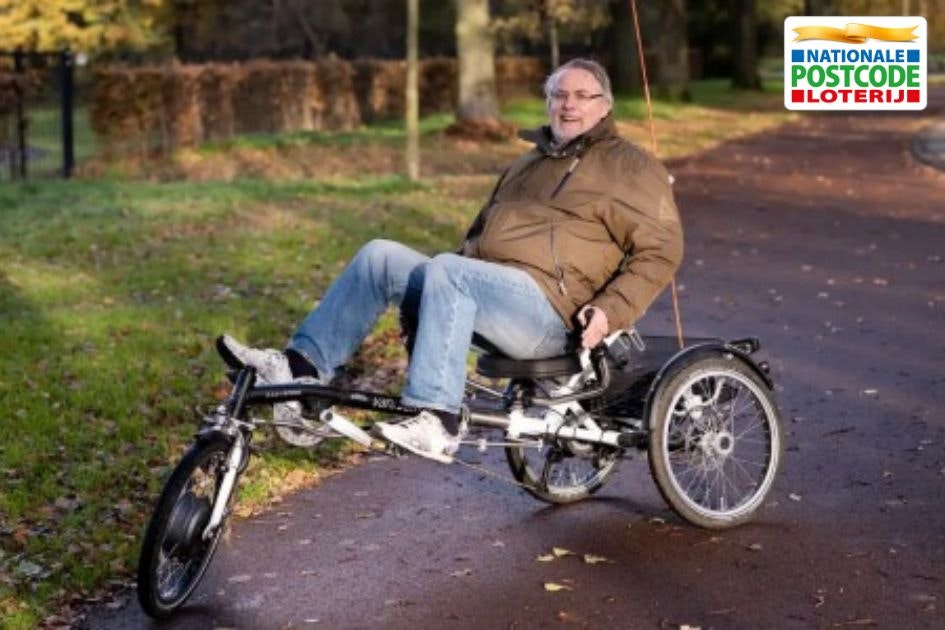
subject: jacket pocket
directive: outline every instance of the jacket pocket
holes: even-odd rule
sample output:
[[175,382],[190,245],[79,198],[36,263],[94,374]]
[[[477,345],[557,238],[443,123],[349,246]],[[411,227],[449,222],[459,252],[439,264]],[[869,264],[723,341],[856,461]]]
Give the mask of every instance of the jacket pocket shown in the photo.
[[534,267],[551,275],[553,264],[549,242],[549,230],[554,221],[554,212],[549,210],[546,206],[538,205],[533,202],[505,202],[497,205],[485,225],[479,240],[479,254],[482,259],[496,262],[517,263]]
[[592,221],[576,220],[566,220],[556,223],[555,252],[557,263],[565,279],[568,292],[575,298],[589,299],[607,283],[616,271],[623,256],[623,252],[603,225]]

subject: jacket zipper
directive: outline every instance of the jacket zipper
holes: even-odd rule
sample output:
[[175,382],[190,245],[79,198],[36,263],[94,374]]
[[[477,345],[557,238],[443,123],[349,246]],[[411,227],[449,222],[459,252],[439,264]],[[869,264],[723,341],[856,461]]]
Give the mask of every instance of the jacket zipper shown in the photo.
[[[564,273],[559,263],[555,243],[555,226],[553,223],[550,230],[551,250],[553,260],[554,270],[557,276],[557,285],[560,292],[563,296],[567,296],[567,291],[564,281]],[[550,197],[553,198],[559,193],[578,165],[581,159],[579,154],[573,160],[562,178],[552,192]]]
[[553,190],[550,197],[553,198],[558,194],[572,174],[581,160],[581,156],[576,156],[569,166],[566,172],[555,188]]
[[564,273],[559,263],[555,245],[555,225],[552,224],[550,232],[551,247],[554,269],[557,276],[557,285],[561,294],[566,296],[567,292],[564,281]]

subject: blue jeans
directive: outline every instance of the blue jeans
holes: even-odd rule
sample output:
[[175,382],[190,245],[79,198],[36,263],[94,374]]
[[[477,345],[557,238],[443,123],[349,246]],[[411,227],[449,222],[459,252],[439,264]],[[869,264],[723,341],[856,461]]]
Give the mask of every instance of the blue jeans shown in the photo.
[[463,399],[466,368],[466,357],[474,331],[512,358],[543,358],[564,353],[568,342],[568,330],[536,282],[523,270],[448,253],[431,258],[393,241],[375,240],[364,246],[330,287],[319,304],[305,318],[287,345],[307,358],[323,376],[330,376],[349,360],[389,304],[413,308],[419,303],[418,325],[403,402],[408,405],[457,413]]

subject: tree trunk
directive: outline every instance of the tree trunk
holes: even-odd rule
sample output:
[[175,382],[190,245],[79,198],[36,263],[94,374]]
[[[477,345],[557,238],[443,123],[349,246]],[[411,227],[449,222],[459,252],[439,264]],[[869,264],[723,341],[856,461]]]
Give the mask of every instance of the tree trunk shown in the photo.
[[546,18],[547,22],[550,54],[550,66],[552,70],[556,68],[560,65],[560,56],[558,36],[557,25],[555,18],[550,15]]
[[291,0],[287,0],[287,3],[300,28],[304,35],[307,43],[312,53],[308,56],[316,57],[321,55],[322,49],[322,45],[318,37],[309,23],[305,15],[299,7]]
[[637,92],[642,85],[639,56],[635,30],[630,5],[630,0],[611,0],[610,5],[612,19],[608,38],[610,54],[609,63],[609,73],[612,81],[613,91],[619,94],[629,94]]
[[689,72],[685,0],[663,0],[660,14],[661,34],[658,40],[660,53],[659,58],[659,68],[658,89],[662,97],[674,100],[689,100]]
[[406,150],[405,154],[407,174],[410,180],[415,181],[419,179],[419,92],[418,85],[419,67],[418,60],[419,0],[407,0],[407,63],[405,103]]
[[494,62],[494,44],[489,28],[490,13],[488,0],[455,0],[457,9],[456,24],[457,50],[459,61],[459,102],[456,116],[458,121],[485,120],[498,120],[499,111],[496,93]]
[[761,81],[758,71],[757,46],[757,18],[755,0],[734,0],[731,4],[733,8],[733,14],[736,21],[735,36],[735,53],[733,63],[733,86],[745,89],[761,89]]

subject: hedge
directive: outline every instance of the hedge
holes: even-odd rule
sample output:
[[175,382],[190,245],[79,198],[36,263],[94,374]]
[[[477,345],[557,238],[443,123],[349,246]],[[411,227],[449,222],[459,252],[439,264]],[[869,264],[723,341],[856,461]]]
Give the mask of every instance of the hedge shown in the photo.
[[[403,116],[406,66],[404,61],[374,60],[347,61],[330,57],[315,61],[279,61],[257,60],[239,64],[205,64],[126,67],[110,66],[95,68],[90,120],[105,157],[162,154],[177,148],[196,146],[205,141],[227,139],[243,133],[271,133],[304,130],[348,130],[367,122]],[[457,99],[457,61],[452,58],[434,58],[421,61],[420,82],[420,102],[423,113],[453,110]],[[496,60],[497,85],[500,101],[538,94],[546,71],[539,59],[524,57],[501,57]]]

